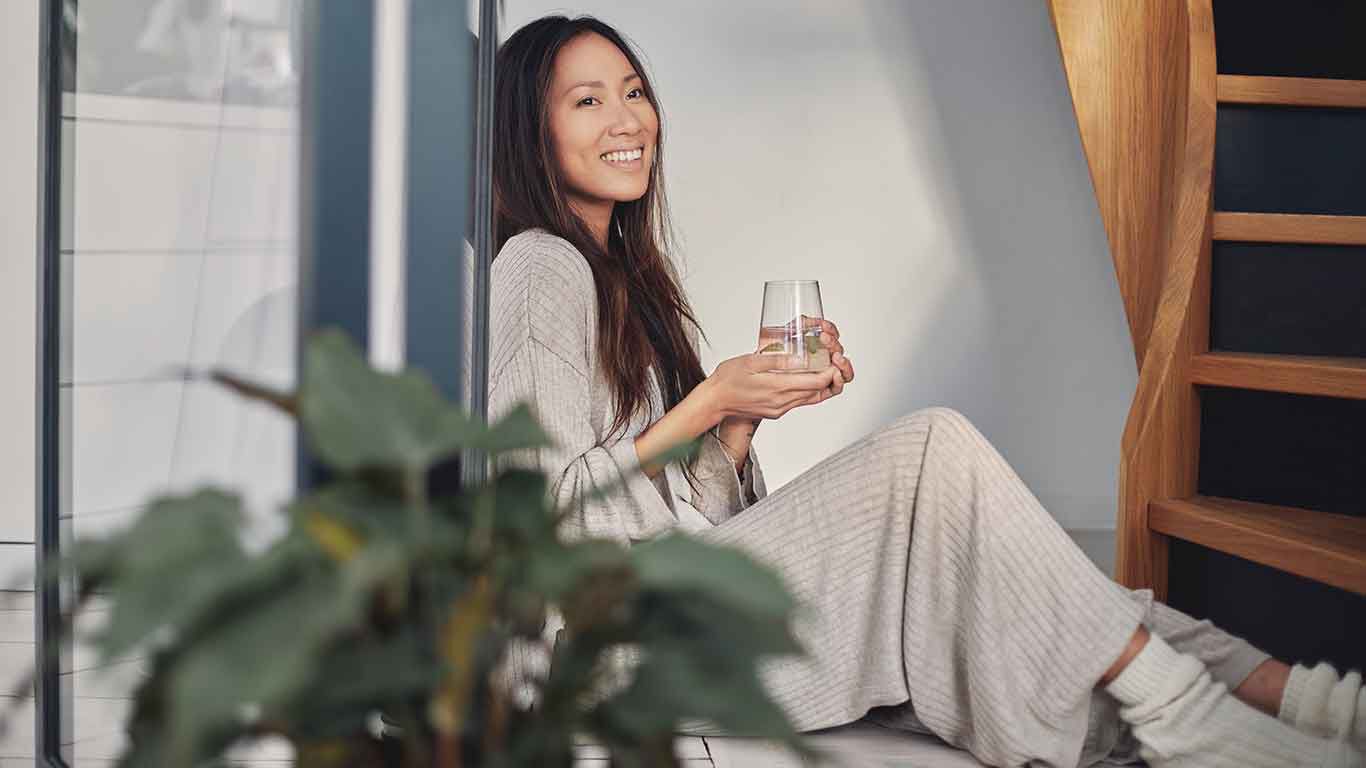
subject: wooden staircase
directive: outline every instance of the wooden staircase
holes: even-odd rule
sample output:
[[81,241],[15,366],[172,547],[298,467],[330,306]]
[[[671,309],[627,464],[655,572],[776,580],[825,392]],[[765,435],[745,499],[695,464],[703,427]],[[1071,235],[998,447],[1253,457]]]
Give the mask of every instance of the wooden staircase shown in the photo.
[[1216,72],[1215,25],[1211,0],[1049,0],[1082,139],[1115,264],[1139,368],[1139,381],[1123,437],[1116,579],[1131,587],[1152,587],[1162,600],[1181,586],[1170,582],[1169,564],[1174,541],[1187,542],[1357,595],[1345,599],[1356,628],[1366,620],[1366,504],[1341,514],[1201,495],[1202,398],[1209,388],[1248,390],[1342,400],[1366,400],[1366,357],[1211,350],[1211,270],[1217,243],[1366,246],[1366,215],[1214,210],[1216,126],[1221,105],[1257,105],[1261,107],[1366,110],[1366,80],[1224,74]]

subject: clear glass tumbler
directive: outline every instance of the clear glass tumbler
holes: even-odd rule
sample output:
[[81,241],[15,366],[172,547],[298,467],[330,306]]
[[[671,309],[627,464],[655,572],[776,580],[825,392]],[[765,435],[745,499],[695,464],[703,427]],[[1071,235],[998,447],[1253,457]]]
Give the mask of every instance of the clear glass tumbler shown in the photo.
[[814,280],[779,280],[765,282],[758,345],[758,353],[773,356],[773,370],[790,371],[818,371],[830,366],[830,353],[820,339],[823,314],[819,283]]

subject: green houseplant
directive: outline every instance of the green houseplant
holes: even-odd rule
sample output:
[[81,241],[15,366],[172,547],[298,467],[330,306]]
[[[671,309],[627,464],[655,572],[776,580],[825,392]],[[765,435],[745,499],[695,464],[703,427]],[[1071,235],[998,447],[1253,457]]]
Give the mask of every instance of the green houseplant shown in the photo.
[[[299,766],[568,766],[576,736],[586,736],[608,749],[615,766],[674,765],[673,732],[684,720],[709,722],[728,733],[777,740],[803,750],[790,724],[760,684],[756,665],[766,656],[798,651],[788,625],[794,603],[776,575],[741,554],[677,534],[628,549],[603,541],[564,542],[555,534],[560,512],[548,506],[544,475],[507,468],[481,486],[447,496],[429,496],[428,470],[469,447],[493,456],[546,444],[546,436],[524,406],[486,428],[443,399],[422,372],[388,374],[373,370],[341,332],[327,331],[310,340],[297,394],[277,393],[222,373],[213,377],[237,391],[293,413],[312,452],[329,470],[330,480],[286,505],[287,531],[260,552],[242,546],[243,515],[236,495],[213,489],[155,499],[132,526],[104,540],[79,541],[61,569],[79,580],[75,611],[95,593],[108,597],[109,619],[89,640],[105,660],[141,650],[149,659],[127,726],[130,739],[118,765],[167,767],[212,764],[232,745],[267,734],[293,742]],[[513,642],[538,643],[550,605],[560,608],[566,625],[530,711],[510,702],[495,673]],[[607,657],[622,647],[635,648],[638,660],[627,683],[602,690]]]

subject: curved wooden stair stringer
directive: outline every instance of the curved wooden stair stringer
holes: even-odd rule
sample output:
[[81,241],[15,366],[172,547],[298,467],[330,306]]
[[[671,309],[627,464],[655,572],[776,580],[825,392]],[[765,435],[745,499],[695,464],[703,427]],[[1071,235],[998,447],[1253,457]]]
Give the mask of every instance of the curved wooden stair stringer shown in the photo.
[[1121,443],[1116,579],[1128,587],[1151,587],[1159,598],[1166,598],[1167,538],[1149,525],[1150,502],[1195,495],[1198,463],[1198,400],[1188,370],[1194,357],[1207,351],[1213,160],[1217,90],[1213,20],[1209,0],[1132,3],[1110,0],[1049,0],[1081,134],[1112,253],[1139,366],[1139,379]]
[[1175,150],[1184,143],[1187,68],[1188,56],[1169,54],[1184,50],[1188,34],[1184,0],[1136,3],[1108,0],[1050,0],[1049,6],[1095,193],[1106,232],[1138,366],[1143,365],[1166,270],[1161,262],[1167,253],[1180,154]]

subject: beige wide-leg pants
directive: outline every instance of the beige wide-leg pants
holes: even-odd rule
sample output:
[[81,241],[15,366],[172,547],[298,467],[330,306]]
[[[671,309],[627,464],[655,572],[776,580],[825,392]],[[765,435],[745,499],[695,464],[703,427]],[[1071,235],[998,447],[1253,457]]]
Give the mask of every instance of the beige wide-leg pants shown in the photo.
[[766,684],[800,729],[811,730],[853,722],[876,708],[870,719],[894,727],[929,731],[993,766],[1045,765],[1069,768],[1101,758],[1128,735],[1119,725],[1114,702],[1094,685],[1117,658],[1140,623],[1207,664],[1215,678],[1233,689],[1267,656],[1241,640],[1151,600],[1151,593],[1125,590],[1096,568],[1038,502],[994,448],[964,417],[947,409],[930,409],[912,414],[846,448],[704,536],[710,541],[739,547],[778,570],[805,608],[795,629],[808,655],[771,662],[764,670]]

